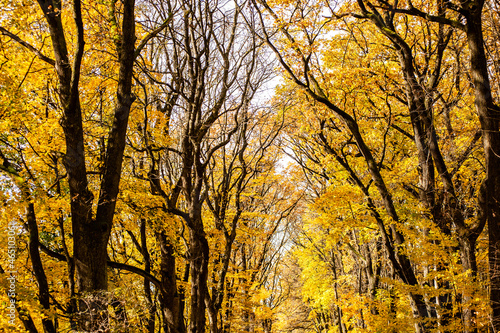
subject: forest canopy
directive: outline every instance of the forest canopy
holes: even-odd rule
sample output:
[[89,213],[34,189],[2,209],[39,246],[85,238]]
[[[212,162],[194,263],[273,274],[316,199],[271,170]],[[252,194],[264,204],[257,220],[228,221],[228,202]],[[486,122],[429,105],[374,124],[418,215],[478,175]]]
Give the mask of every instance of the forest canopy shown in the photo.
[[279,333],[382,332],[500,332],[500,0],[122,0],[22,1],[0,0],[3,9],[0,15],[0,247],[0,331],[11,332]]

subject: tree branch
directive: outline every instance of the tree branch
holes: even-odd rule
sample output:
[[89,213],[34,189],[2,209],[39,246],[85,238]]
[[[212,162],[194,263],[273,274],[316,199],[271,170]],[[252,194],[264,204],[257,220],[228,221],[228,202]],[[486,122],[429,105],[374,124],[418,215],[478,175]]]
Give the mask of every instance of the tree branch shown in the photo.
[[[122,263],[115,262],[108,259],[107,264],[108,268],[109,267],[127,271],[141,276],[145,278],[152,283],[158,288],[161,288],[161,284],[159,280],[155,277],[149,273],[140,268],[130,265]],[[67,259],[64,255],[50,249],[42,243],[39,242],[40,250],[49,256],[56,259],[60,261],[67,261]]]

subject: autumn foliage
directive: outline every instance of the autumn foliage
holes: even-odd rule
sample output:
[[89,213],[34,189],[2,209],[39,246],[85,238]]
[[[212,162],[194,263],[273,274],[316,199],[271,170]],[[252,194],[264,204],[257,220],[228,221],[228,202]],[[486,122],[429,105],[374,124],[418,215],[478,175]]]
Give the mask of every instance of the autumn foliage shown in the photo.
[[500,2],[496,1],[274,0],[196,1],[192,0],[26,1],[1,0],[0,23],[0,247],[0,332],[162,332],[166,333],[295,332],[498,332],[500,328],[500,136],[499,127]]

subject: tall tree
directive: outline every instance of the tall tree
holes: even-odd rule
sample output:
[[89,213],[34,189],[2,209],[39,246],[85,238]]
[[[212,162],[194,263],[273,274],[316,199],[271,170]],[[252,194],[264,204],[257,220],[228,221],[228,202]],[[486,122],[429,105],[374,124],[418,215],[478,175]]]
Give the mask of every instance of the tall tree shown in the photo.
[[[66,150],[64,154],[63,163],[67,173],[69,189],[74,253],[72,258],[75,268],[77,289],[82,298],[90,294],[89,309],[81,308],[82,313],[88,311],[80,324],[82,329],[93,330],[106,325],[99,313],[107,308],[99,293],[107,290],[107,246],[112,227],[119,187],[126,133],[131,106],[135,98],[132,92],[132,77],[135,59],[147,42],[166,26],[165,24],[150,32],[136,47],[135,20],[135,0],[120,2],[113,1],[109,5],[109,18],[112,28],[110,37],[115,41],[115,50],[118,61],[118,68],[114,110],[112,114],[112,124],[106,138],[102,164],[98,198],[94,201],[94,195],[89,187],[86,144],[84,133],[84,119],[81,102],[82,96],[81,90],[82,62],[85,55],[85,26],[82,5],[79,0],[73,2],[70,7],[76,29],[74,33],[64,19],[67,10],[62,2],[39,0],[38,4],[43,14],[52,45],[53,59],[46,55],[4,27],[0,27],[2,35],[9,37],[33,53],[40,59],[53,67],[56,73],[58,84],[57,93],[62,113],[60,122],[64,133]],[[71,33],[75,36],[73,48],[74,53],[70,54],[67,38]],[[80,302],[81,306],[86,307],[85,302]]]
[[[406,234],[390,225],[391,234],[385,232],[384,219],[379,214],[377,201],[384,203],[386,213],[399,225],[405,218],[395,198],[394,185],[385,185],[391,182],[384,179],[385,165],[395,157],[387,145],[394,131],[412,139],[418,150],[420,179],[411,186],[405,185],[409,195],[415,195],[428,210],[421,218],[431,217],[446,235],[452,233],[459,242],[464,272],[476,271],[475,243],[485,223],[482,207],[476,209],[477,218],[470,226],[464,222],[470,213],[466,207],[470,203],[457,199],[465,196],[456,194],[456,188],[463,190],[463,184],[458,179],[455,184],[452,177],[467,159],[480,135],[475,133],[469,140],[472,144],[454,157],[453,172],[449,171],[441,150],[447,141],[439,142],[434,121],[435,98],[443,98],[443,80],[448,80],[440,70],[451,65],[442,59],[454,31],[440,23],[421,25],[425,28],[412,33],[407,30],[419,20],[402,20],[397,11],[386,2],[374,5],[370,2],[359,1],[336,7],[332,2],[324,2],[325,7],[332,11],[331,20],[352,17],[371,20],[390,41],[398,57],[383,56],[388,61],[398,60],[405,85],[403,91],[398,87],[389,89],[392,69],[376,65],[379,59],[375,58],[365,67],[353,68],[346,75],[333,73],[334,68],[327,68],[336,56],[320,49],[329,43],[324,40],[332,39],[331,47],[335,48],[342,37],[325,37],[323,30],[343,34],[340,29],[346,29],[350,32],[338,70],[348,67],[351,63],[349,42],[358,50],[357,57],[371,59],[372,44],[380,41],[352,24],[352,20],[345,19],[344,25],[331,22],[324,18],[324,9],[309,3],[267,3],[259,1],[268,18],[275,21],[279,34],[263,33],[262,38],[266,39],[281,61],[284,73],[315,101],[326,106],[327,110],[318,106],[314,116],[305,110],[312,133],[303,136],[303,140],[311,144],[310,150],[299,148],[299,155],[317,165],[316,175],[331,183],[335,178],[324,164],[327,160],[314,150],[318,149],[337,162],[349,175],[348,180],[360,188],[368,200],[368,205],[378,223],[383,242],[396,272],[403,281],[413,286],[419,286],[418,270],[412,270],[410,262],[405,260],[393,260],[402,255],[390,248],[396,244],[400,248],[407,247]],[[386,107],[390,115],[382,114],[379,119],[387,118],[385,130],[380,133],[380,138],[370,147],[370,142],[364,136],[374,138],[380,125],[368,131],[361,126],[378,121],[372,110],[366,115],[362,109]],[[407,104],[413,131],[413,136],[394,121],[395,110],[391,99]],[[414,295],[416,318],[435,317],[434,310],[429,305],[429,300]],[[447,325],[446,316],[452,316],[451,297],[434,300],[439,304],[439,321],[444,330]],[[377,80],[378,87],[386,97],[385,101],[369,94],[369,86],[357,81],[358,75],[368,80]],[[366,178],[366,173],[353,157],[364,157],[370,177]],[[445,88],[451,90],[453,81],[456,87],[461,87],[458,71]],[[472,323],[470,310],[464,306],[464,326]],[[430,330],[429,319],[424,319],[417,326],[419,330]],[[351,79],[339,86],[331,81],[340,76]],[[436,185],[435,168],[442,185],[442,190]],[[312,165],[303,163],[306,173],[313,171]],[[373,195],[372,183],[379,192],[379,199]],[[423,35],[422,45],[416,37],[417,33]],[[374,74],[382,69],[379,79]],[[360,88],[367,91],[362,95],[358,92]],[[330,111],[340,122],[329,116]],[[359,153],[354,156],[352,149],[357,149]],[[468,295],[465,304],[469,303],[471,295]],[[445,109],[454,105],[445,103]],[[344,137],[344,143],[335,137]],[[343,109],[338,107],[340,102],[344,105]],[[359,37],[353,34],[354,29]],[[425,228],[420,231],[426,233]]]

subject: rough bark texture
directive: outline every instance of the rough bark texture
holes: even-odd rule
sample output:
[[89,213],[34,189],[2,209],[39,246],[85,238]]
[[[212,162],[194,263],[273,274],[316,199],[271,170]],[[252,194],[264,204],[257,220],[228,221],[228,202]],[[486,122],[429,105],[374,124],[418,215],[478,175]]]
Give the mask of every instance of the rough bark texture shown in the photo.
[[[49,0],[38,0],[49,27],[55,60],[55,67],[59,82],[59,94],[63,111],[62,125],[66,143],[66,151],[64,163],[68,176],[71,201],[71,211],[74,242],[74,256],[76,272],[76,284],[81,295],[107,290],[107,245],[111,229],[118,191],[129,112],[133,99],[131,92],[134,57],[135,31],[134,0],[126,0],[123,4],[122,36],[118,54],[120,66],[118,78],[117,99],[112,128],[108,138],[105,163],[96,216],[92,217],[93,194],[89,191],[85,161],[82,114],[79,90],[80,67],[84,49],[84,28],[80,0],[75,0],[73,4],[73,15],[77,30],[76,52],[70,65],[64,30],[61,19],[61,3]],[[99,296],[91,297],[87,305],[89,309],[79,309],[83,311],[95,312],[105,308],[106,304],[100,304]],[[90,321],[88,312],[82,325],[82,329],[91,330],[107,324]],[[104,319],[97,315],[97,321]]]
[[[409,9],[399,9],[398,12],[418,16],[434,22],[445,24],[465,32],[467,36],[470,58],[470,70],[475,93],[475,106],[481,126],[486,166],[486,177],[481,187],[481,192],[478,199],[478,203],[481,208],[477,223],[467,230],[464,226],[457,225],[459,242],[461,247],[462,264],[472,269],[476,266],[475,259],[475,241],[482,229],[482,225],[487,221],[489,236],[489,267],[490,289],[490,303],[492,310],[492,325],[495,331],[500,330],[500,220],[500,134],[499,130],[500,108],[493,101],[488,71],[487,57],[485,52],[482,19],[485,0],[476,0],[474,1],[460,1],[456,4],[451,2],[441,3],[444,9],[460,14],[465,20],[464,24],[458,20],[450,19],[441,13],[437,16],[428,14],[413,7]],[[478,328],[472,327],[465,319],[466,331],[476,331]]]

